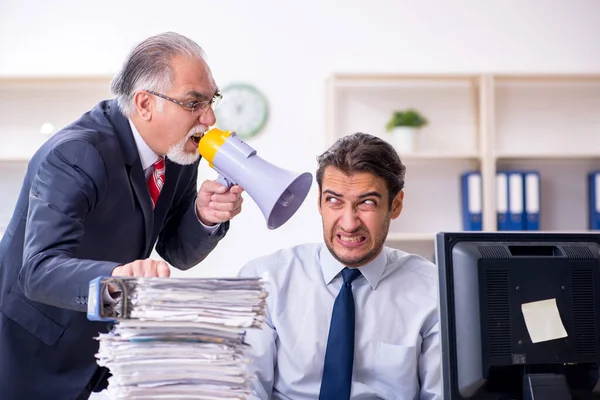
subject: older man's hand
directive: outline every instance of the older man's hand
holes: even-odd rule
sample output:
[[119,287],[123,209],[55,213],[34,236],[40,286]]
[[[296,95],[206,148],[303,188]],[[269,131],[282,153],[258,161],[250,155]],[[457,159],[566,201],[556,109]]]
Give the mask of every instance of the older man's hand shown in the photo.
[[215,181],[206,180],[201,186],[196,201],[196,212],[198,217],[203,224],[210,226],[230,220],[241,212],[243,199],[241,194],[244,190],[241,186],[235,185],[229,189]]

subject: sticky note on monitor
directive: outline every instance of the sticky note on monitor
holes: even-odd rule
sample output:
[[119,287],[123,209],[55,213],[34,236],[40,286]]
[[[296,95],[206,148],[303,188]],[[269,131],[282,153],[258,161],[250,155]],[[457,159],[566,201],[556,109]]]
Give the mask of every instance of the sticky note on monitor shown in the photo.
[[527,303],[522,304],[521,308],[530,337],[532,342],[535,343],[567,337],[567,333],[562,322],[555,298],[546,300]]

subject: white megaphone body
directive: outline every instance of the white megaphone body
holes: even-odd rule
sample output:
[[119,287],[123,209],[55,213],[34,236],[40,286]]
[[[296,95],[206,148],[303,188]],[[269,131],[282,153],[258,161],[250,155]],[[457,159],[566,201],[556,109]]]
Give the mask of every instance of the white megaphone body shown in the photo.
[[310,189],[312,182],[312,175],[307,172],[298,174],[278,167],[257,156],[257,151],[244,142],[233,132],[213,128],[204,134],[198,145],[198,150],[202,157],[208,161],[209,165],[219,173],[218,182],[228,187],[238,184],[250,195],[259,207],[265,217],[268,229],[275,229],[286,223],[302,204]]

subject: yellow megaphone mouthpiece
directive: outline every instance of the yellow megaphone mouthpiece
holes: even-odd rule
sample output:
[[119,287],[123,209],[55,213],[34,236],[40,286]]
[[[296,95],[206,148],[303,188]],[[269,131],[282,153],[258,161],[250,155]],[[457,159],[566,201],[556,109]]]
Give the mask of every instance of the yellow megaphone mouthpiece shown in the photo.
[[232,134],[230,131],[225,131],[217,128],[213,128],[204,134],[200,140],[198,146],[198,151],[203,158],[208,161],[212,168],[213,167],[215,155],[221,147],[227,140]]

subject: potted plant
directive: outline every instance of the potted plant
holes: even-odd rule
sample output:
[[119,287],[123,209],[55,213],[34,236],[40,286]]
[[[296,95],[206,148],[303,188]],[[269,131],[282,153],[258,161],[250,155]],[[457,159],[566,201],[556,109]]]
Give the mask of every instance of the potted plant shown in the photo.
[[386,126],[387,131],[393,134],[391,142],[399,151],[408,152],[413,152],[415,149],[415,137],[419,129],[427,125],[428,121],[416,109],[409,109],[402,111],[394,111],[391,118],[388,122]]

